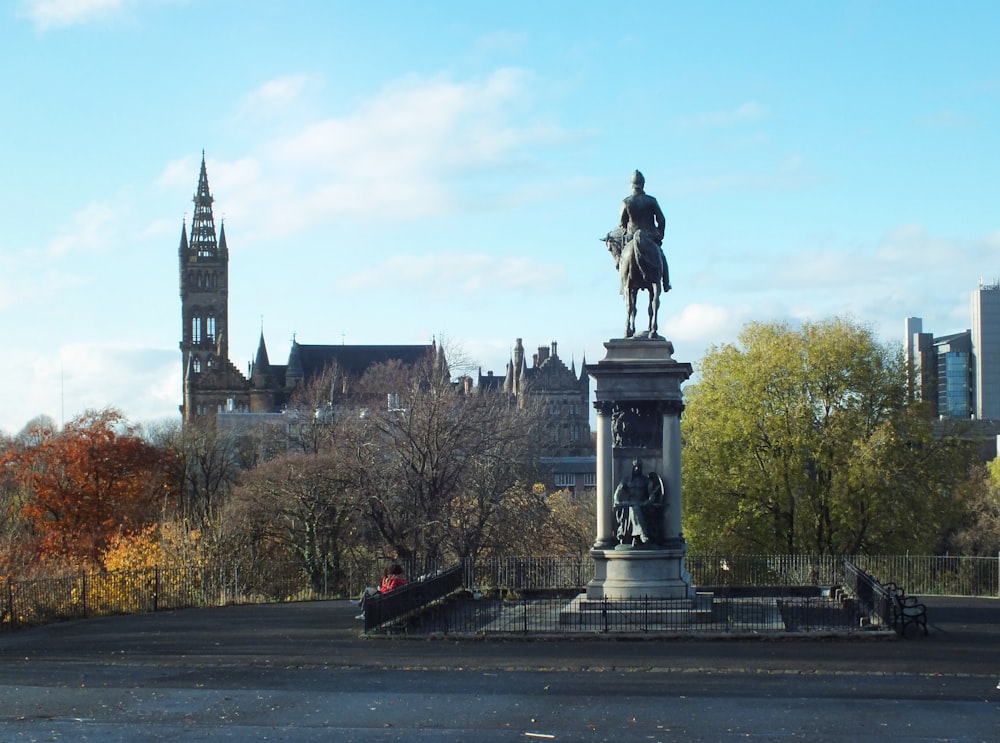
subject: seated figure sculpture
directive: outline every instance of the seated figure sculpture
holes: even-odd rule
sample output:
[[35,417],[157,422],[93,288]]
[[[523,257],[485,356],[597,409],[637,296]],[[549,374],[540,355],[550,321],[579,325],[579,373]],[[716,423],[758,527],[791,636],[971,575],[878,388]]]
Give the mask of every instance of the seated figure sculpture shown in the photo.
[[651,547],[663,544],[664,538],[664,520],[666,505],[665,487],[661,478],[654,472],[644,475],[641,459],[634,459],[631,473],[622,479],[613,494],[613,504],[617,525],[617,538],[622,547]]

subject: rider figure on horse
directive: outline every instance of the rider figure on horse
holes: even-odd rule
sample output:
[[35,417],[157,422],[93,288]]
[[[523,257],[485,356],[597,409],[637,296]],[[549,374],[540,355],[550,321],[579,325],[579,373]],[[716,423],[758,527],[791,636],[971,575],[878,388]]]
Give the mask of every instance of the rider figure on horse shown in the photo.
[[637,259],[637,264],[645,277],[650,269],[655,277],[656,270],[653,266],[654,262],[659,262],[664,293],[670,290],[667,262],[661,246],[665,229],[665,219],[656,199],[644,192],[645,179],[641,172],[636,170],[631,178],[632,194],[624,199],[620,223],[625,233],[625,242],[634,241],[632,247]]

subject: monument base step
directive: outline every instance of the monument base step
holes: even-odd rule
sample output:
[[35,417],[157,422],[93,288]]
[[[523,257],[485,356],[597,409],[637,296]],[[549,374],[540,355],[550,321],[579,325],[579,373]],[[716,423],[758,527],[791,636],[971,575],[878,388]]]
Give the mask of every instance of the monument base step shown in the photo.
[[559,624],[591,628],[605,627],[610,623],[616,625],[634,625],[638,627],[675,627],[696,622],[706,622],[712,619],[713,593],[699,592],[691,598],[668,599],[660,598],[638,599],[589,599],[586,594],[578,595],[560,611]]

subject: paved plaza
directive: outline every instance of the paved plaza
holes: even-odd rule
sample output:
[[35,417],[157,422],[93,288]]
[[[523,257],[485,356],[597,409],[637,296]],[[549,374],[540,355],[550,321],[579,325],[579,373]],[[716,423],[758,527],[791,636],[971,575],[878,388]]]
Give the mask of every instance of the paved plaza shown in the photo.
[[0,741],[330,741],[556,741],[779,740],[839,741],[863,739],[993,741],[1000,725],[1000,600],[928,597],[931,634],[903,639],[572,639],[514,640],[363,638],[352,602],[340,601],[201,609],[70,622],[0,634]]

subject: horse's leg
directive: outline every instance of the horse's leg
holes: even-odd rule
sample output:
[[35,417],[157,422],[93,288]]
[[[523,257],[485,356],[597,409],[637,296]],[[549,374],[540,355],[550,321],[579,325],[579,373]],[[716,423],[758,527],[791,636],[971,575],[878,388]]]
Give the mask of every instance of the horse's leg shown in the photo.
[[660,303],[660,284],[657,282],[651,284],[648,289],[649,293],[649,333],[650,337],[656,335],[658,329],[657,316]]
[[633,337],[635,332],[635,320],[637,312],[637,297],[638,289],[631,287],[628,288],[627,301],[627,321],[625,335],[626,338]]

